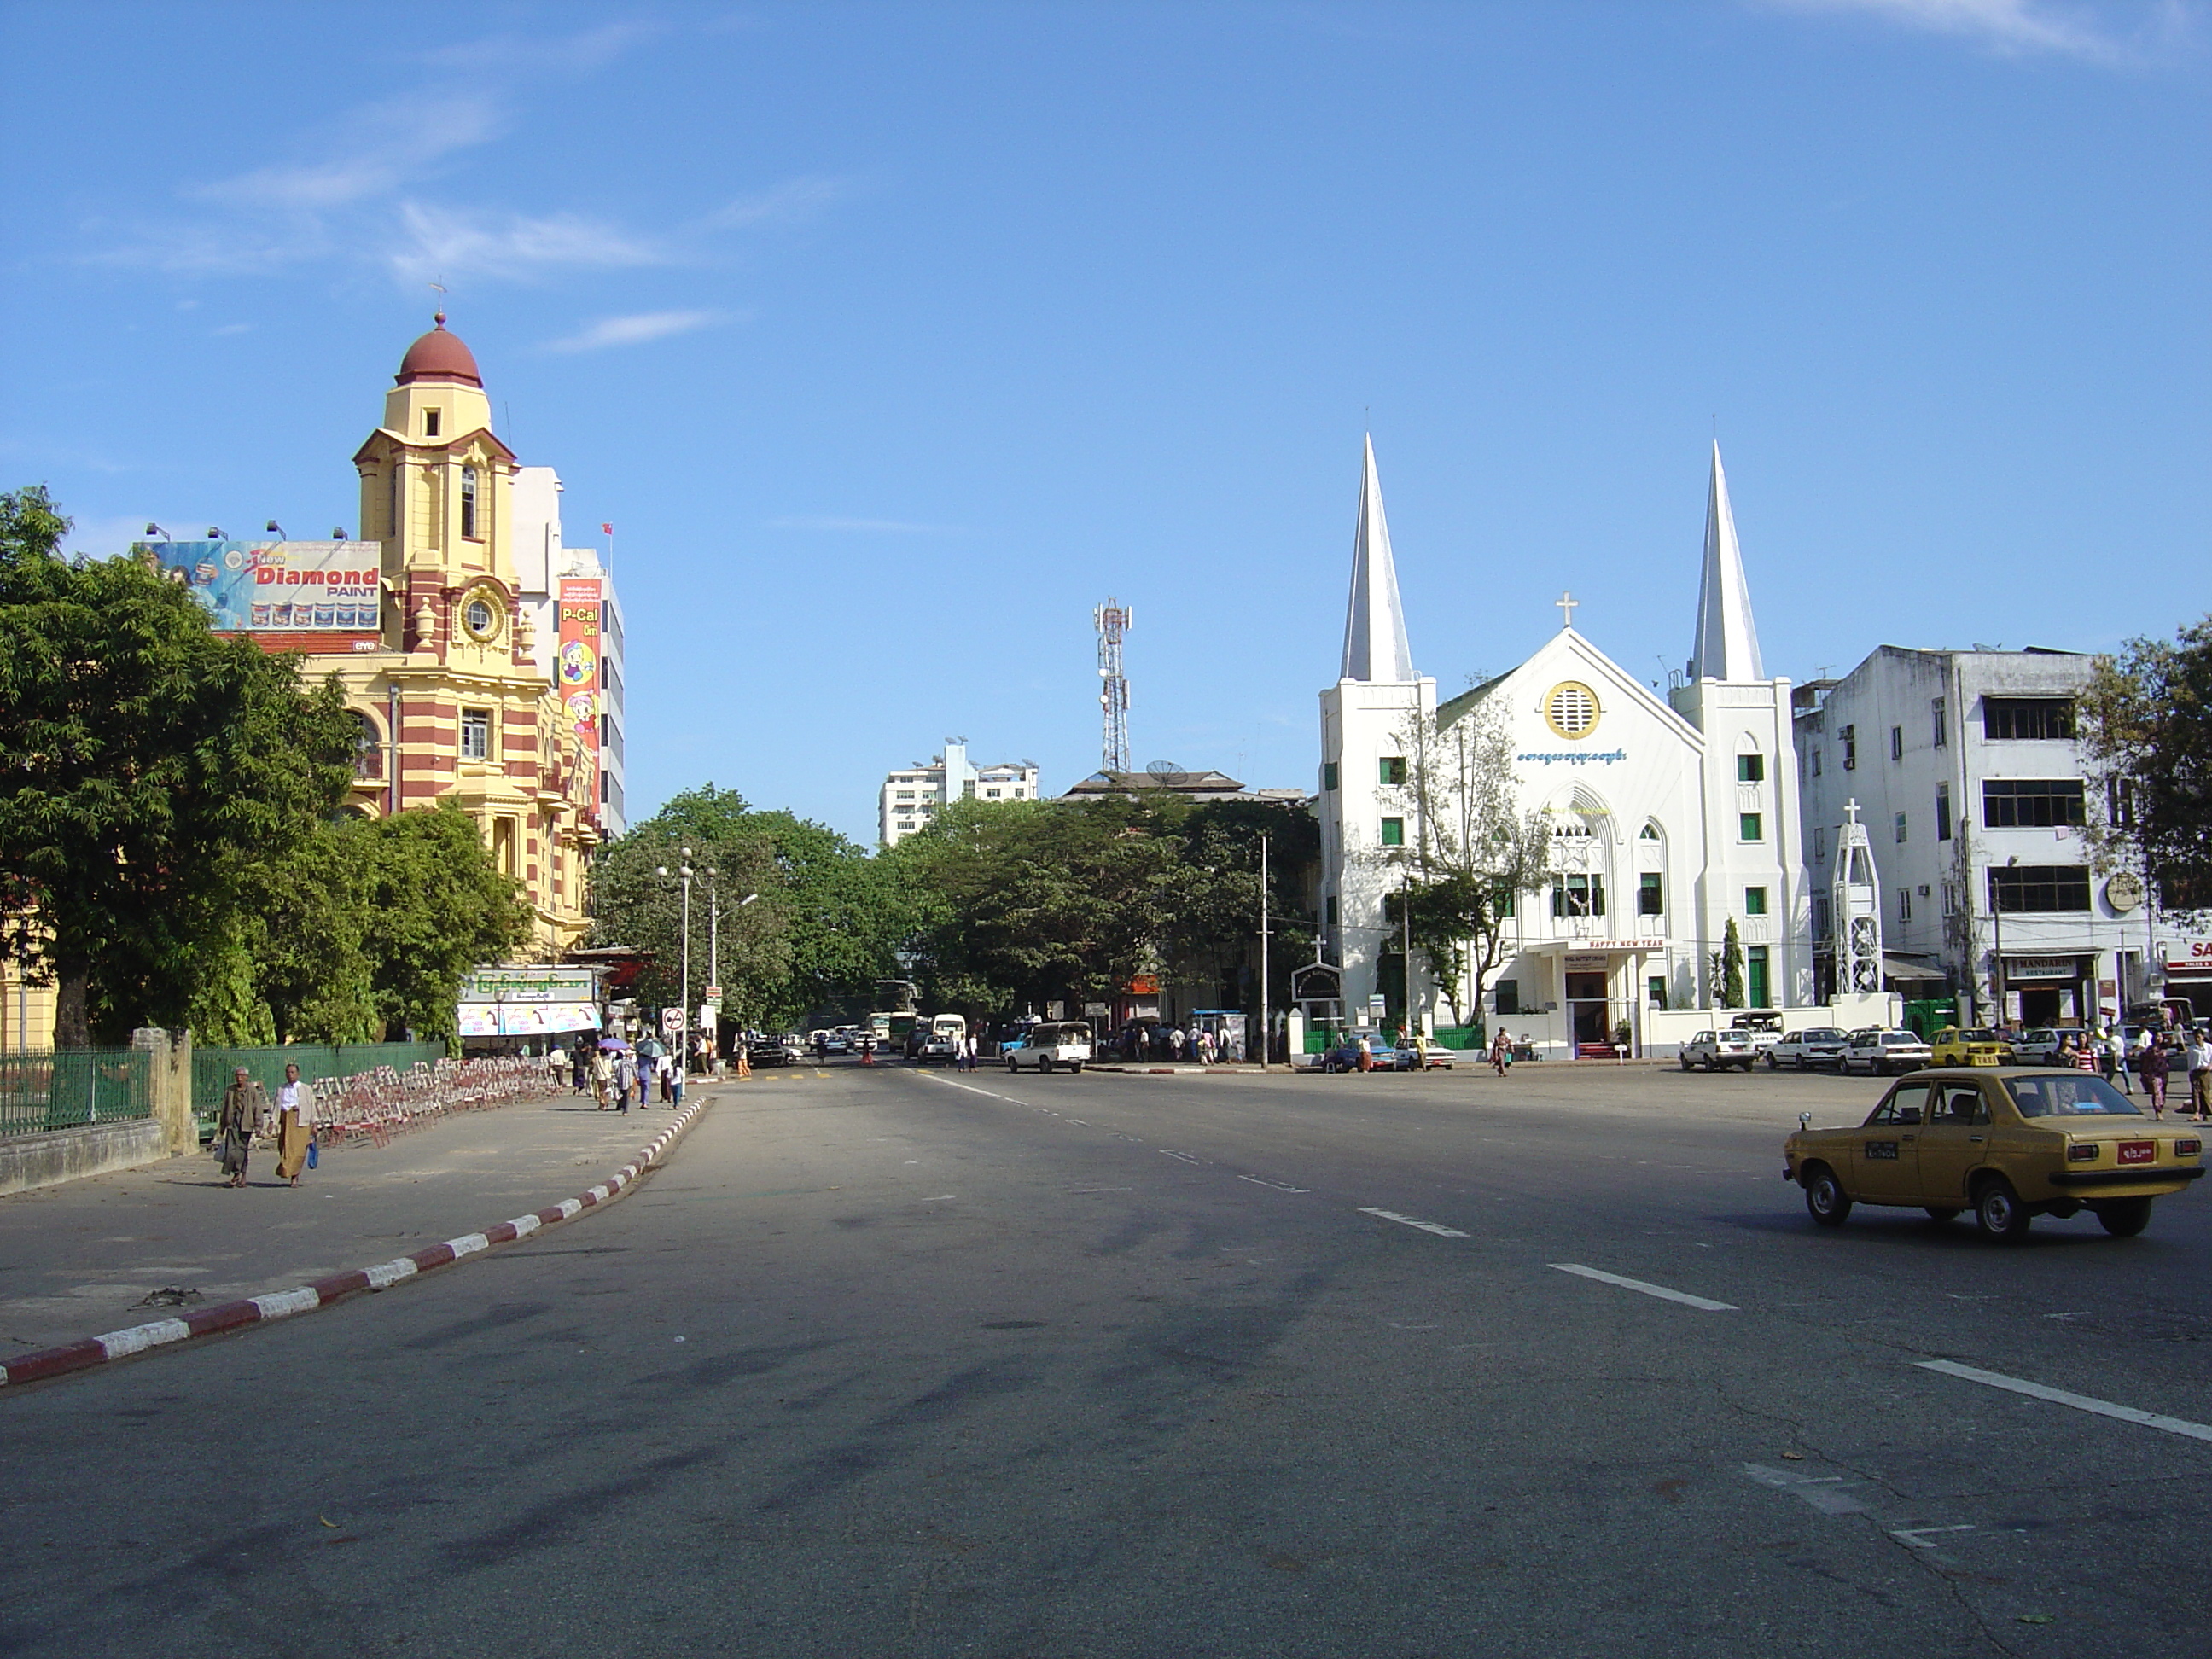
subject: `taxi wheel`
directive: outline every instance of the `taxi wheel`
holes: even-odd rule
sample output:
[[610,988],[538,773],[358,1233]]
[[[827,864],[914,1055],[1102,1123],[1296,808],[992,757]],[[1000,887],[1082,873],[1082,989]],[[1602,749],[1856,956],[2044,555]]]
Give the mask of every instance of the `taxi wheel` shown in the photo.
[[2009,1182],[2001,1176],[1992,1176],[1978,1190],[1976,1200],[1976,1221],[1983,1233],[1995,1242],[2014,1243],[2025,1237],[2032,1218]]
[[2135,1237],[2142,1232],[2150,1219],[2153,1200],[2148,1198],[2134,1198],[2106,1201],[2096,1206],[2096,1214],[2105,1231],[2116,1237]]
[[1834,1173],[1826,1167],[1820,1167],[1811,1173],[1805,1183],[1805,1200],[1809,1214],[1815,1222],[1825,1226],[1833,1227],[1841,1226],[1848,1218],[1854,1202],[1844,1191]]

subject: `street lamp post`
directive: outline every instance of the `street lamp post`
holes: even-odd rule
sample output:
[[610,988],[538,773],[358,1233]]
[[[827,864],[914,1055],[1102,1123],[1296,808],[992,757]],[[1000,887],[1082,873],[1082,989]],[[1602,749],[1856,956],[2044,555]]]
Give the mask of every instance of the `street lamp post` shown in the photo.
[[1270,974],[1270,928],[1268,909],[1269,836],[1262,833],[1261,839],[1260,944],[1261,947],[1261,1023],[1259,1058],[1263,1072],[1268,1068],[1272,1055],[1272,1018]]
[[[692,849],[688,847],[681,848],[681,860],[678,872],[682,886],[682,924],[681,969],[678,990],[678,1059],[679,1065],[688,1064],[690,1027],[690,934],[691,885],[695,872],[691,863]],[[665,866],[657,866],[657,873],[665,879],[671,874]]]
[[[1991,902],[1994,937],[1992,984],[1996,1006],[1994,1024],[2001,1031],[2004,1027],[2007,1017],[2006,1002],[2006,981],[2002,945],[2002,908],[1996,884],[1992,883]],[[2007,868],[2017,866],[2019,860],[2017,854],[2007,858]]]

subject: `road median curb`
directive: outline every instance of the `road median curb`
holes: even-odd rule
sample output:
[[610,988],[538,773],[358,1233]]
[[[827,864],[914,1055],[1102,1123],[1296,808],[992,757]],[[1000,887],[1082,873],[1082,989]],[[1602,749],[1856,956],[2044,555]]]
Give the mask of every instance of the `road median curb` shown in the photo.
[[326,1277],[311,1284],[217,1304],[179,1317],[163,1319],[23,1355],[0,1364],[0,1385],[28,1383],[100,1365],[171,1344],[317,1310],[362,1291],[380,1291],[499,1245],[517,1241],[609,1202],[637,1182],[684,1134],[712,1100],[707,1096],[686,1109],[628,1164],[603,1182],[552,1206],[382,1263]]

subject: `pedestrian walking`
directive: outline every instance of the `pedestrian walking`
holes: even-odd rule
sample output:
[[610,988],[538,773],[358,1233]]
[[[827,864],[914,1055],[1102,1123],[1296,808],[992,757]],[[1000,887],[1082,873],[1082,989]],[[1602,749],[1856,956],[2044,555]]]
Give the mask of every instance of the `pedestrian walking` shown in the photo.
[[1509,1034],[1502,1028],[1494,1034],[1490,1048],[1490,1060],[1497,1075],[1503,1077],[1506,1075],[1511,1059],[1511,1049]]
[[2151,1104],[2154,1119],[2162,1119],[2166,1101],[2167,1080],[2171,1065],[2166,1048],[2155,1041],[2146,1041],[2138,1054],[2136,1063],[2137,1072]]
[[1196,1036],[1196,1060],[1200,1066],[1212,1065],[1214,1060],[1214,1044],[1212,1032],[1202,1030]]
[[2200,1030],[2194,1036],[2187,1051],[2187,1060],[2191,1102],[2200,1121],[2212,1121],[2212,1032]]
[[614,1069],[610,1054],[603,1048],[591,1054],[588,1061],[588,1073],[592,1091],[596,1103],[595,1110],[609,1110],[614,1079]]
[[586,1046],[587,1039],[580,1036],[571,1051],[571,1078],[574,1092],[582,1095],[591,1092],[593,1050]]
[[313,1131],[314,1107],[313,1089],[301,1082],[298,1064],[287,1064],[284,1080],[276,1095],[278,1152],[277,1175],[296,1188],[308,1157]]
[[244,1188],[252,1136],[258,1132],[269,1108],[264,1091],[244,1066],[238,1066],[220,1105],[214,1149],[219,1165],[229,1177],[229,1186]]
[[673,1056],[667,1050],[664,1050],[653,1059],[653,1072],[658,1083],[660,1099],[665,1104],[672,1102],[673,1097],[675,1063]]
[[626,1113],[629,1109],[630,1092],[637,1081],[637,1070],[635,1060],[629,1052],[618,1053],[613,1062],[614,1081],[617,1113]]
[[1371,1072],[1374,1065],[1374,1055],[1370,1039],[1364,1033],[1358,1036],[1357,1042],[1357,1069],[1362,1073]]
[[2119,1044],[2112,1030],[2108,1026],[2099,1034],[2094,1043],[2099,1072],[2108,1086],[2113,1084],[2119,1071]]

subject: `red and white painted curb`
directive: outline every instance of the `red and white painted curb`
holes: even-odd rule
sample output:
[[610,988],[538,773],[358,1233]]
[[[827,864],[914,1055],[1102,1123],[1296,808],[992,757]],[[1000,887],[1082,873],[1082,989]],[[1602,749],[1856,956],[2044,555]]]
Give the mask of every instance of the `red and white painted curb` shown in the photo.
[[517,1241],[609,1201],[641,1177],[710,1103],[703,1097],[686,1109],[630,1162],[604,1182],[558,1204],[380,1264],[325,1278],[310,1285],[209,1307],[182,1317],[160,1320],[15,1358],[0,1367],[0,1384],[30,1382],[112,1362],[167,1344],[316,1310],[362,1291],[380,1291],[500,1244]]

